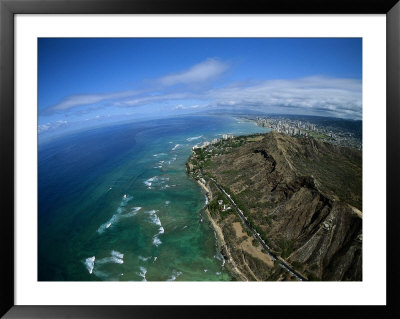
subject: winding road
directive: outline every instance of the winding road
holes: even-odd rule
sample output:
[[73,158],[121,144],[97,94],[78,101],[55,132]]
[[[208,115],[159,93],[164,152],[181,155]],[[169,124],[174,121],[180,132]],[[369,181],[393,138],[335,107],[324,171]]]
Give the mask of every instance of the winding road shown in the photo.
[[243,213],[233,200],[229,194],[212,178],[210,178],[215,185],[226,197],[235,208],[238,215],[241,219],[244,224],[252,233],[254,238],[258,240],[267,253],[273,261],[278,260],[280,267],[284,269],[301,281],[307,281],[307,278],[304,277],[296,271],[290,266],[281,258],[277,257],[271,250],[271,249],[265,242],[261,237],[257,231],[251,227]]

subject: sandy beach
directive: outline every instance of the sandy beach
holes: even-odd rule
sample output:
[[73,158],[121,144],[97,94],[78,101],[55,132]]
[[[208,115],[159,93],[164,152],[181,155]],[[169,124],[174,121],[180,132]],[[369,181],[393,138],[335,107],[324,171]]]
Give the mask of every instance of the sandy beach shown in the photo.
[[[226,242],[221,228],[212,217],[208,209],[206,207],[205,211],[209,220],[210,220],[211,224],[217,235],[218,244],[220,248],[223,247],[225,248],[226,254],[228,258],[229,268],[243,281],[249,281],[249,279],[240,271],[232,257],[230,250]],[[207,186],[202,183],[199,181],[197,181],[198,183],[205,191],[210,202],[212,199],[212,193]]]

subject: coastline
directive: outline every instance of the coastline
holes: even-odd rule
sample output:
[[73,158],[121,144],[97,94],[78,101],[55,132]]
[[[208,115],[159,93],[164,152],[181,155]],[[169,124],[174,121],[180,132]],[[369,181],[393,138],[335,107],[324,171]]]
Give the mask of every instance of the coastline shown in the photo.
[[[222,249],[227,253],[222,256],[227,258],[227,270],[231,273],[233,277],[238,278],[242,281],[249,281],[249,279],[240,271],[235,262],[232,256],[229,248],[225,240],[221,227],[217,223],[212,217],[207,207],[204,210],[216,234],[217,242],[218,247],[221,252]],[[208,187],[199,181],[197,179],[197,182],[202,188],[206,193],[209,203],[212,199],[212,193]]]

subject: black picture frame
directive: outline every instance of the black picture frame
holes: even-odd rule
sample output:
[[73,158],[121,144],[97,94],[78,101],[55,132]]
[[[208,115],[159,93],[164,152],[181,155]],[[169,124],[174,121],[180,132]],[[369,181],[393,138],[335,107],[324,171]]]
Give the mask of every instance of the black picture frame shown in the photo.
[[[339,318],[351,318],[367,315],[374,317],[389,318],[400,317],[397,288],[399,283],[399,276],[395,273],[400,252],[397,246],[399,242],[399,208],[396,183],[399,178],[398,164],[400,160],[398,137],[400,133],[400,76],[399,72],[400,42],[400,3],[396,0],[300,0],[258,1],[248,0],[242,2],[168,0],[41,0],[0,0],[0,64],[0,180],[2,185],[0,195],[2,228],[0,235],[3,246],[0,265],[0,314],[6,318],[129,318],[187,317],[220,317],[232,313],[241,316],[260,314],[271,316],[285,316],[307,317],[316,315]],[[387,282],[387,306],[267,306],[243,306],[237,307],[215,306],[16,306],[14,302],[15,289],[14,284],[14,154],[14,14],[62,14],[114,14],[127,13],[144,14],[214,14],[229,13],[252,14],[302,14],[385,14],[387,23],[386,35],[387,63],[386,148],[386,166],[387,192],[386,214],[387,222],[387,278],[381,278]]]

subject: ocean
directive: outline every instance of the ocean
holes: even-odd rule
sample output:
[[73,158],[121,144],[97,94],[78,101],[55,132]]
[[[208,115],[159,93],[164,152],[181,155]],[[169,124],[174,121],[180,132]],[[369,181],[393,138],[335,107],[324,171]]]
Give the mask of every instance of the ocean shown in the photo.
[[38,163],[38,281],[228,281],[233,279],[225,268],[225,262],[216,245],[216,236],[202,211],[206,203],[206,197],[201,187],[186,174],[185,164],[194,145],[228,134],[239,135],[268,132],[267,128],[257,127],[255,123],[225,115],[209,116],[189,116],[118,125],[94,129],[61,137],[48,143],[39,144]]

